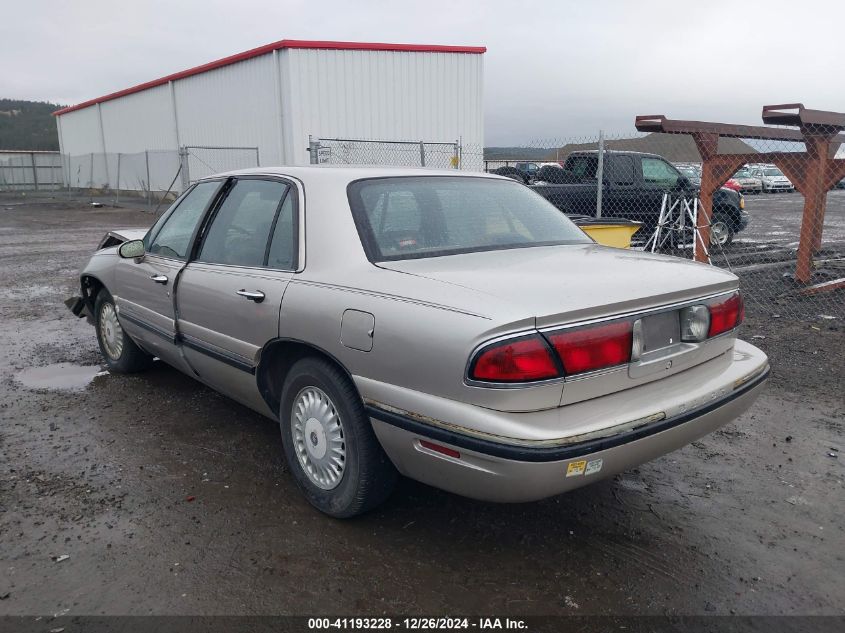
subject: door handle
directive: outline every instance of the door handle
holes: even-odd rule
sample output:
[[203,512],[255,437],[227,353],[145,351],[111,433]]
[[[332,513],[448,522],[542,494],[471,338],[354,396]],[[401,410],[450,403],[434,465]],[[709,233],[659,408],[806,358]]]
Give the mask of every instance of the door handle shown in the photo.
[[167,284],[168,280],[168,276],[158,274],[154,274],[149,277],[153,282],[161,284]]
[[236,290],[236,294],[247,299],[255,302],[256,303],[261,303],[265,298],[265,294],[260,291],[248,291],[244,289]]

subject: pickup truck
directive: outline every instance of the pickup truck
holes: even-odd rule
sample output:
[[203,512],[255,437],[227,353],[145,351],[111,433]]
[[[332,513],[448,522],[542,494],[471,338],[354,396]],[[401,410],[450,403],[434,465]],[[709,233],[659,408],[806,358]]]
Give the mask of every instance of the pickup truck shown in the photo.
[[[669,192],[677,195],[698,196],[698,188],[675,167],[659,155],[635,152],[605,150],[603,161],[602,217],[626,218],[644,223],[636,238],[644,240],[653,232],[657,225],[664,193]],[[551,167],[541,169],[532,188],[566,214],[596,216],[598,151],[581,151],[570,154],[566,159],[562,171]],[[722,188],[714,192],[711,225],[711,242],[723,246],[730,244],[736,234],[747,226],[750,217],[744,210],[744,197],[738,192]]]

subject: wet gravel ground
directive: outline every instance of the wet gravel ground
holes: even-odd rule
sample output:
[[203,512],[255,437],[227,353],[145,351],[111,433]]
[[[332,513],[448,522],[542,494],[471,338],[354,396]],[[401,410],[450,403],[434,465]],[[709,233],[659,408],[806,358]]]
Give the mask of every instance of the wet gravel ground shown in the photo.
[[[766,336],[755,341],[773,357],[774,379],[751,411],[720,431],[650,464],[561,497],[527,505],[492,505],[464,499],[405,480],[385,506],[359,519],[339,522],[318,514],[302,499],[285,469],[276,425],[163,365],[137,376],[97,375],[100,363],[92,327],[68,313],[61,301],[74,291],[77,272],[107,228],[150,225],[152,216],[135,211],[88,208],[63,202],[19,205],[20,199],[0,199],[0,449],[0,614],[276,614],[485,613],[531,614],[842,614],[845,603],[845,533],[843,529],[844,338],[841,320],[789,323],[751,313],[744,336]],[[65,378],[64,389],[49,388],[52,376]]]

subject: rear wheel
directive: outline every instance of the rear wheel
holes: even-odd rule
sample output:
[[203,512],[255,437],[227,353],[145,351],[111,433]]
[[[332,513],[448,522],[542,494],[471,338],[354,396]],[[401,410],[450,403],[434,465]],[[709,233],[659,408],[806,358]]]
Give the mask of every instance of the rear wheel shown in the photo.
[[117,373],[131,373],[141,371],[148,368],[152,363],[152,357],[137,346],[124,330],[118,318],[114,299],[106,289],[102,289],[97,295],[95,303],[95,321],[97,338],[100,350],[110,371]]
[[283,386],[280,409],[280,421],[284,451],[287,463],[299,488],[310,503],[322,512],[337,518],[347,518],[366,512],[383,502],[393,490],[397,473],[378,442],[359,396],[349,378],[333,364],[320,358],[310,357],[298,361],[291,369]]

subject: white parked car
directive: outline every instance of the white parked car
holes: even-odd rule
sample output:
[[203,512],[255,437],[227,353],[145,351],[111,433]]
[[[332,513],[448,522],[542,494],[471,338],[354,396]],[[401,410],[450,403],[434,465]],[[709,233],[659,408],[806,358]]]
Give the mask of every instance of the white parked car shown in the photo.
[[772,165],[765,165],[752,167],[749,172],[750,176],[760,180],[762,184],[762,191],[765,193],[786,192],[790,193],[794,191],[794,185],[778,168]]

